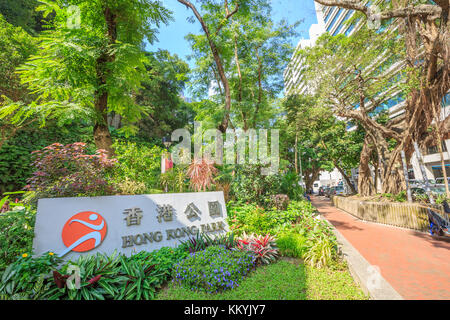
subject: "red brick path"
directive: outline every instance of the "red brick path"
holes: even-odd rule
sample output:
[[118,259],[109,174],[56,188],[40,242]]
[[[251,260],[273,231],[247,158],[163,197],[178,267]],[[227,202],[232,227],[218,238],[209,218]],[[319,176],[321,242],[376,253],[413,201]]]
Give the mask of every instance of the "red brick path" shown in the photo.
[[382,275],[404,299],[450,299],[450,241],[433,239],[429,234],[421,233],[379,224],[361,221],[349,214],[334,207],[330,201],[320,197],[312,197],[312,202],[320,212],[353,246],[371,264],[379,267]]

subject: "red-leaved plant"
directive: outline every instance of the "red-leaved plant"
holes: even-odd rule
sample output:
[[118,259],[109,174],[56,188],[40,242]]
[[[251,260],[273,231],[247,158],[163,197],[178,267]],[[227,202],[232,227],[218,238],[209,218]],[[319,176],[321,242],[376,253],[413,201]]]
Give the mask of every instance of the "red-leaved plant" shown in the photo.
[[107,171],[114,166],[117,161],[116,159],[109,159],[105,150],[98,149],[95,154],[91,155],[86,153],[86,143],[77,142],[72,144],[64,145],[55,143],[40,150],[31,152],[35,158],[32,164],[36,170],[28,181],[29,184],[24,187],[28,190],[37,192],[37,197],[43,197],[86,196],[93,196],[113,194],[115,193],[114,187],[108,182],[106,175]]
[[200,159],[194,159],[192,163],[189,166],[187,172],[190,182],[190,187],[194,190],[198,192],[205,191],[209,188],[214,184],[214,177],[218,171],[214,165],[214,161],[204,157]]
[[254,254],[257,264],[267,264],[271,263],[276,260],[279,254],[278,247],[277,249],[275,238],[268,234],[265,236],[252,234],[248,235],[244,232],[242,236],[237,240],[236,248],[240,250],[244,250],[252,252]]

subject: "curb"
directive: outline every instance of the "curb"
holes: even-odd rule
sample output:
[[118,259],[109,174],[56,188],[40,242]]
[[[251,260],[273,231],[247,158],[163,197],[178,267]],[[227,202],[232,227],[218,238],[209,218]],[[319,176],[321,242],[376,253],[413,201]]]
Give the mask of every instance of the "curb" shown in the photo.
[[[360,286],[365,294],[370,296],[370,300],[405,300],[384,278],[381,274],[377,272],[369,262],[361,255],[339,231],[327,220],[319,214],[320,219],[324,220],[330,225],[340,245],[344,258],[347,262],[350,272],[354,279]],[[377,284],[371,285],[372,280],[375,280]],[[376,279],[373,279],[375,274]]]

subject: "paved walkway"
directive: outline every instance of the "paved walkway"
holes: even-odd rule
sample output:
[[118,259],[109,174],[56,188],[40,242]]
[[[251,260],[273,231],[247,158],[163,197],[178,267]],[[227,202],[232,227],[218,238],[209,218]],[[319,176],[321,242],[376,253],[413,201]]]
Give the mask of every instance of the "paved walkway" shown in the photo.
[[345,212],[334,207],[331,202],[323,197],[311,197],[312,201],[323,217],[333,224],[336,228],[369,263],[380,268],[381,274],[398,293],[405,299],[450,299],[450,241],[433,239],[430,235],[409,230],[368,222],[364,222]]

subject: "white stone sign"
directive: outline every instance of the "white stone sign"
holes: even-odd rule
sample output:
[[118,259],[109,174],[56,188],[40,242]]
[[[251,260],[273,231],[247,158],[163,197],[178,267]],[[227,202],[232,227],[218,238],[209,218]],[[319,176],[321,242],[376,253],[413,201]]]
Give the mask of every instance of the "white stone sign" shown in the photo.
[[36,255],[50,251],[62,257],[66,260],[76,258],[81,255],[94,254],[98,252],[110,254],[116,250],[129,256],[140,251],[152,251],[165,246],[175,247],[200,232],[205,233],[212,237],[224,234],[229,230],[226,220],[227,215],[223,192],[201,192],[197,193],[160,194],[125,196],[87,197],[40,199],[38,203],[33,248]]

